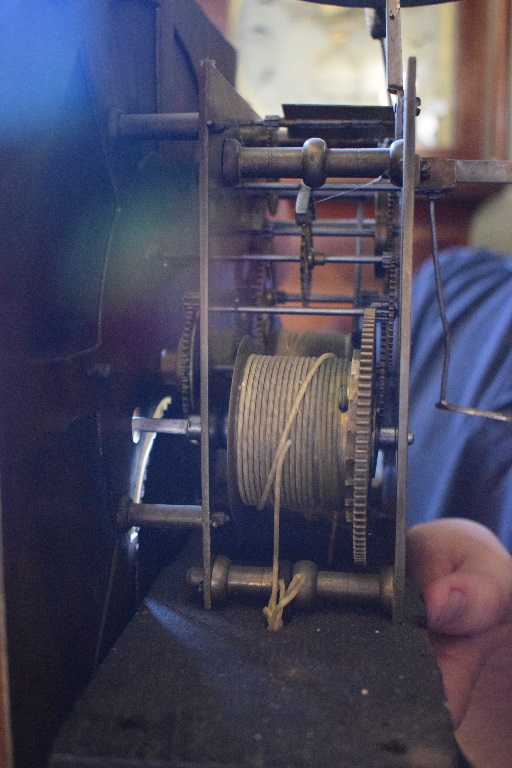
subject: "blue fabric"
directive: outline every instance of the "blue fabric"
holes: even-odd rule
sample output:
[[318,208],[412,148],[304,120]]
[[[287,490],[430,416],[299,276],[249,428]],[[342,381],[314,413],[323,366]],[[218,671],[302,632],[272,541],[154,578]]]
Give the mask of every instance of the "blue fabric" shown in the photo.
[[[413,312],[410,428],[416,436],[409,455],[408,524],[431,520],[444,516],[459,516],[474,519],[490,527],[512,552],[512,423],[498,422],[479,417],[440,411],[434,406],[438,402],[443,354],[443,335],[436,299],[433,267],[429,262],[416,276],[413,292]],[[452,333],[452,349],[446,399],[451,403],[512,413],[512,259],[479,250],[456,249],[441,254],[441,267],[447,313]]]

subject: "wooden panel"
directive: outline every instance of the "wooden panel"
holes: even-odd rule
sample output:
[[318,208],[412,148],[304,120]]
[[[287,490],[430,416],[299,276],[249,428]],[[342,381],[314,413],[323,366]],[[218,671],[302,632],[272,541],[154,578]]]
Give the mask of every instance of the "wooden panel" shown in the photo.
[[455,139],[453,151],[446,151],[447,155],[468,159],[488,157],[505,158],[507,152],[509,57],[510,0],[461,0],[459,4],[458,45],[456,72],[456,112]]

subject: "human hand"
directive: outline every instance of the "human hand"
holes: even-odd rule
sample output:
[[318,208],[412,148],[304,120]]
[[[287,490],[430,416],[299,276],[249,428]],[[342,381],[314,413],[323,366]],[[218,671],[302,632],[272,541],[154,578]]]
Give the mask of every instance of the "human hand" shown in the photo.
[[[445,692],[454,727],[458,728],[467,713],[471,721],[485,727],[485,719],[490,717],[493,696],[499,697],[503,682],[500,670],[503,664],[493,665],[493,660],[507,658],[512,662],[512,558],[504,547],[490,531],[477,523],[461,519],[445,519],[413,527],[408,533],[407,544],[408,574],[418,585],[424,598],[434,649],[442,675]],[[473,711],[468,712],[470,697],[482,672],[484,683],[471,705]],[[512,689],[507,688],[509,701],[503,704],[512,712]]]

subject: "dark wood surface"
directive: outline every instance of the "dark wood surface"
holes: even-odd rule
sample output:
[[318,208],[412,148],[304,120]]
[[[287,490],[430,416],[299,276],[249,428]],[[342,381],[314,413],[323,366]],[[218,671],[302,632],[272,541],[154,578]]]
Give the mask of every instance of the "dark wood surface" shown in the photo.
[[193,543],[180,559],[161,574],[132,623],[127,628],[72,713],[54,745],[51,768],[111,768],[123,765],[132,768],[196,768],[264,766],[278,768],[456,768],[457,753],[443,696],[440,676],[425,630],[413,623],[394,625],[389,618],[375,610],[328,608],[292,613],[283,630],[274,634],[266,629],[260,602],[230,604],[208,613],[186,588],[185,571],[191,562],[200,562],[200,542]]

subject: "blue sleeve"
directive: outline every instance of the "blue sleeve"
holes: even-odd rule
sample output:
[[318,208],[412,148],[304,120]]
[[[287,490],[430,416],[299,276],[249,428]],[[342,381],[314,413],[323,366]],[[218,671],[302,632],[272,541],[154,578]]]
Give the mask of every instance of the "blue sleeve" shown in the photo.
[[[429,263],[416,276],[413,294],[410,427],[416,437],[409,453],[408,522],[412,524],[447,516],[467,517],[488,525],[512,551],[512,424],[438,410],[435,406],[439,399],[444,342],[436,299],[433,268]],[[441,260],[443,289],[452,336],[452,348],[446,400],[457,404],[512,413],[512,259],[478,250],[457,249],[442,253]]]

